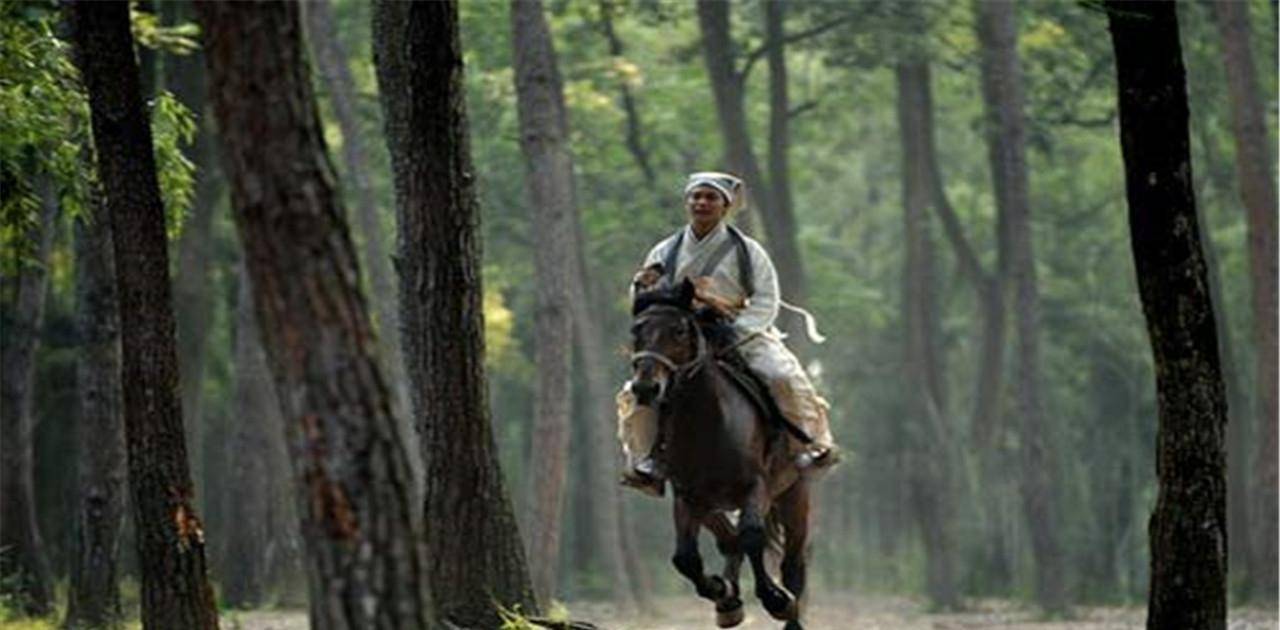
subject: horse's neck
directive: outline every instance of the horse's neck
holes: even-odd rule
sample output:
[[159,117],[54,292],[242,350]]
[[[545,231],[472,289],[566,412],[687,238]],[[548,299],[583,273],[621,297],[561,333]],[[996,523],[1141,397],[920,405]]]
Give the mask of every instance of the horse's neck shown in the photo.
[[714,361],[709,358],[707,363],[689,380],[682,384],[679,393],[671,405],[669,435],[682,444],[688,444],[706,439],[717,440],[729,430],[723,396],[733,394],[724,386],[723,377]]

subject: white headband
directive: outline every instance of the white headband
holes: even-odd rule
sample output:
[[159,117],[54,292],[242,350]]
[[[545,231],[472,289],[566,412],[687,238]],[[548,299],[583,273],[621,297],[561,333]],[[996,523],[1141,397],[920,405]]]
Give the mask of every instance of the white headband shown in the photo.
[[696,188],[703,186],[714,188],[724,196],[727,206],[732,206],[742,186],[742,180],[732,175],[719,172],[698,172],[690,175],[683,192],[686,197]]

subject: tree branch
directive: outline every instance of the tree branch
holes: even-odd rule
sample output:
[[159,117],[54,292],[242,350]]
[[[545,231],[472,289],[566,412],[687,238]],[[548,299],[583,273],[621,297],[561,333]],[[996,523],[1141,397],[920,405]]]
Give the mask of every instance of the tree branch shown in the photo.
[[[790,44],[817,36],[843,24],[850,22],[861,16],[861,13],[851,13],[845,15],[814,27],[788,35],[782,38],[780,43],[784,46]],[[748,53],[742,69],[738,73],[739,78],[744,82],[749,75],[752,68],[767,52],[772,42],[767,42]]]

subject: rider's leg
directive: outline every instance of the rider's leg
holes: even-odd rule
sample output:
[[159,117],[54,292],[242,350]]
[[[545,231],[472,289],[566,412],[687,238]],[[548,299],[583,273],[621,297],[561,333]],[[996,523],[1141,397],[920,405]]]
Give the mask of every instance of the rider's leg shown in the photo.
[[631,486],[650,494],[661,495],[663,487],[661,472],[652,457],[653,450],[658,440],[658,431],[659,425],[656,412],[652,407],[637,404],[628,381],[616,396],[618,416],[618,438],[622,446],[626,461],[626,469],[623,474],[624,485]]
[[807,373],[796,358],[780,340],[764,334],[742,346],[741,352],[754,372],[764,380],[780,410],[787,419],[802,429],[814,440],[807,448],[794,439],[790,441],[792,451],[801,467],[830,465],[838,459],[837,450],[831,431],[828,417],[829,403],[818,394]]

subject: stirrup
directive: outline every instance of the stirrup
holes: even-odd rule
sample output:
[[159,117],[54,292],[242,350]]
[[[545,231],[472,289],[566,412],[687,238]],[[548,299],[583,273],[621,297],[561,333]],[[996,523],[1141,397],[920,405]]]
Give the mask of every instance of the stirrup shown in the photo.
[[622,475],[619,481],[621,485],[635,489],[651,496],[660,498],[665,496],[665,490],[666,484],[664,479],[639,473],[634,471],[628,471]]

